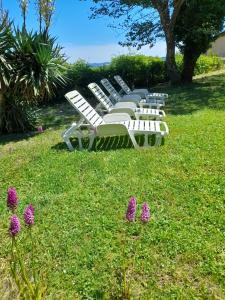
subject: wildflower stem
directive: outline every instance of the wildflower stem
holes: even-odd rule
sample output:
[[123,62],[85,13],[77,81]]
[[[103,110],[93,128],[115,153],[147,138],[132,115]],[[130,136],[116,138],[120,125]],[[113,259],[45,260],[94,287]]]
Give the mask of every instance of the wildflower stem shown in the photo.
[[32,298],[33,294],[34,296],[34,291],[32,286],[30,282],[27,277],[25,270],[24,265],[21,258],[20,253],[19,253],[16,241],[15,239],[15,247],[17,251],[18,259],[21,270],[21,274],[24,281],[27,286],[28,289]]
[[32,271],[35,285],[36,287],[36,274],[34,262],[34,244],[32,232],[32,228],[30,227],[29,227],[28,231],[29,230],[31,242],[32,249],[31,253],[32,251],[31,257]]
[[17,275],[16,274],[16,261],[14,247],[15,249],[14,243],[15,245],[15,237],[12,237],[11,250],[11,256],[10,267],[13,278],[14,279],[17,286],[19,290],[20,292],[21,290],[21,285]]

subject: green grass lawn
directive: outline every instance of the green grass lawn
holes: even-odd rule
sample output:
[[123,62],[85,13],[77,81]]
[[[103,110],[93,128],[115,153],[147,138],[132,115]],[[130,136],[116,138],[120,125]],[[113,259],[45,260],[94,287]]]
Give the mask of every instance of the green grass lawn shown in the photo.
[[[36,239],[36,264],[42,271],[48,287],[46,299],[120,299],[123,281],[120,276],[126,264],[127,278],[133,299],[225,299],[225,114],[225,74],[195,80],[194,84],[187,87],[172,88],[162,87],[162,91],[169,90],[170,98],[166,110],[170,134],[166,139],[165,145],[158,148],[135,150],[126,145],[117,150],[101,147],[96,151],[68,152],[60,136],[66,124],[76,117],[64,105],[44,109],[42,113],[43,121],[48,128],[43,134],[35,135],[1,137],[0,148],[0,207],[1,211],[0,232],[0,299],[16,299],[10,280],[9,271],[9,256],[10,240],[7,233],[9,215],[5,208],[6,191],[9,186],[16,186],[20,197],[19,215],[21,215],[26,204],[32,202],[36,210],[36,224],[34,228]],[[148,202],[151,208],[152,218],[150,223],[143,227],[138,220],[132,224],[128,224],[123,220],[128,200],[131,195],[137,196],[138,210],[144,201]],[[25,235],[21,234],[19,238],[26,253],[30,248],[24,242]]]

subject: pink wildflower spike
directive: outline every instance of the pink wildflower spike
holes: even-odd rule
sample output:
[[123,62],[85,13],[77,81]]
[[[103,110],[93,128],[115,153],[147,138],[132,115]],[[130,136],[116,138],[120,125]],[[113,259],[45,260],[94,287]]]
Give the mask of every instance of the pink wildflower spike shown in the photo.
[[15,215],[13,215],[10,220],[10,224],[9,231],[10,235],[14,237],[19,233],[21,228],[20,226],[20,222],[17,216]]
[[19,200],[18,199],[17,193],[15,188],[14,187],[10,187],[9,189],[8,187],[7,196],[7,204],[8,208],[12,210],[13,211],[17,208]]
[[39,133],[43,133],[44,131],[42,126],[38,126],[37,130]]
[[24,221],[26,225],[30,226],[34,225],[34,208],[31,204],[27,206],[24,212]]
[[32,211],[33,215],[35,210],[32,204],[29,204],[27,208],[28,208]]
[[135,197],[131,197],[129,201],[126,214],[126,218],[129,222],[133,222],[135,221],[136,209],[136,201]]
[[141,221],[145,223],[149,222],[150,218],[150,210],[149,205],[145,202],[142,207]]

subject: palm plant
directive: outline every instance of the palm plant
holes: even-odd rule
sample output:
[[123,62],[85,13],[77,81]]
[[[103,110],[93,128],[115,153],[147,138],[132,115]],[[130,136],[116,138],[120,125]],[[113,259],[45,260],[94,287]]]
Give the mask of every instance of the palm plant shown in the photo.
[[23,22],[23,31],[27,30],[26,29],[26,20],[28,8],[29,0],[19,0],[20,7],[22,12]]
[[9,86],[10,78],[10,73],[12,70],[12,68],[9,62],[10,49],[11,49],[13,38],[11,30],[11,23],[9,23],[6,17],[4,17],[1,24],[0,25],[0,131],[3,126],[4,120],[4,111],[6,110],[5,106],[6,104],[5,93]]
[[63,73],[65,68],[63,64],[65,60],[61,52],[62,48],[55,44],[55,39],[43,33],[40,34],[36,33],[25,33],[17,30],[14,37],[12,56],[13,58],[11,63],[15,71],[12,76],[14,88],[13,89],[15,94],[21,96],[23,100],[29,103],[31,101],[39,101],[45,97],[51,97],[58,86],[66,83]]
[[45,31],[48,33],[50,25],[51,25],[52,19],[55,9],[55,0],[37,0],[36,2],[37,10],[38,8],[39,20],[39,29],[42,33],[42,20],[44,24],[44,29],[43,31]]
[[[56,44],[56,40],[45,33],[35,33],[17,30],[10,34],[10,45],[5,45],[6,41],[3,36],[7,34],[0,27],[0,48],[2,44],[0,51],[4,54],[0,62],[0,67],[5,70],[0,78],[1,86],[4,82],[4,88],[2,92],[5,104],[1,111],[1,116],[0,131],[5,132],[24,131],[32,127],[32,123],[30,109],[33,105],[44,99],[52,97],[58,86],[66,83],[64,75],[64,57],[61,53],[62,48]],[[5,65],[1,62],[5,60]]]

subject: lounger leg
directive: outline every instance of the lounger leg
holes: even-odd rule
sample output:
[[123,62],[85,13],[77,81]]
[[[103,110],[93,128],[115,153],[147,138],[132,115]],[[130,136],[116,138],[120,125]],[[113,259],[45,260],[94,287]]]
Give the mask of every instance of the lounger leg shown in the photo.
[[135,149],[136,148],[137,149],[141,147],[137,144],[135,137],[133,133],[129,132],[129,135]]
[[92,148],[95,137],[95,134],[91,135],[89,137],[89,145],[88,150],[92,150],[90,149]]
[[155,147],[156,146],[160,146],[161,145],[162,137],[161,135],[156,135]]
[[148,140],[148,134],[145,134],[144,137],[145,138],[144,143],[144,147],[149,147],[150,146]]
[[64,138],[64,142],[65,142],[67,146],[70,151],[73,151],[74,149],[71,143],[69,138]]
[[82,150],[83,149],[82,140],[80,135],[78,135],[78,137],[79,149]]

